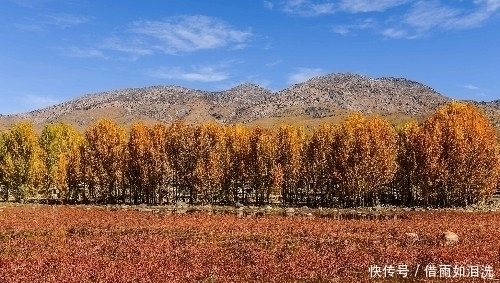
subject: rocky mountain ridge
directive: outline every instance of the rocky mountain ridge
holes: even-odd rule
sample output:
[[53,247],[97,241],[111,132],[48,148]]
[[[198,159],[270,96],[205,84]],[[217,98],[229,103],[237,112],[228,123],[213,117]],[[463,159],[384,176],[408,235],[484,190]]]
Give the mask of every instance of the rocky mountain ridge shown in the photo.
[[[452,100],[440,94],[433,89],[420,83],[406,79],[389,77],[373,78],[351,73],[338,73],[313,78],[305,82],[294,85],[274,93],[256,84],[243,84],[224,91],[214,92],[198,90],[177,86],[156,86],[124,89],[86,95],[73,100],[27,113],[0,116],[0,126],[4,128],[20,120],[30,120],[36,125],[59,121],[64,121],[82,128],[100,118],[111,118],[122,124],[130,124],[138,120],[154,122],[159,121],[168,123],[179,119],[195,123],[207,121],[213,121],[221,123],[257,123],[264,120],[291,117],[298,119],[323,120],[355,111],[369,114],[373,113],[392,116],[418,118],[428,115],[441,105]],[[489,102],[474,102],[485,111],[496,124],[500,126],[500,100]]]

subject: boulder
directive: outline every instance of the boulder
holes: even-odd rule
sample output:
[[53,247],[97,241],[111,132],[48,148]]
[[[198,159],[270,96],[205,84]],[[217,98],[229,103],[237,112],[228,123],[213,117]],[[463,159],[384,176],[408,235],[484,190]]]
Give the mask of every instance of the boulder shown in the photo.
[[445,241],[447,244],[451,244],[455,243],[459,241],[459,238],[457,234],[453,232],[449,231],[445,231],[444,233],[443,231],[442,237]]
[[412,232],[410,233],[405,233],[406,238],[407,236],[408,241],[412,243],[412,244],[418,241],[419,239],[419,237],[417,233]]

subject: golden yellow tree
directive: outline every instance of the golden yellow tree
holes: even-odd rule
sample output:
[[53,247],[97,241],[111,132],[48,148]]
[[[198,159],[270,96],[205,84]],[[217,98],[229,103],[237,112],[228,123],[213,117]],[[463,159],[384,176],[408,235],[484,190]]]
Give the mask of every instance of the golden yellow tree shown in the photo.
[[172,171],[172,186],[174,190],[174,200],[182,199],[187,200],[191,203],[195,202],[197,198],[196,191],[196,178],[195,173],[197,161],[196,142],[196,132],[194,127],[181,121],[173,122],[167,129],[166,149],[169,166]]
[[402,205],[408,205],[412,206],[420,204],[423,194],[423,193],[419,184],[417,172],[418,174],[419,162],[422,157],[418,152],[421,145],[419,141],[420,129],[419,125],[415,121],[411,121],[398,129],[398,150],[397,157],[398,169],[393,181],[393,188],[395,195],[395,203]]
[[251,189],[256,203],[261,205],[269,202],[271,194],[273,193],[273,179],[274,181],[273,171],[276,166],[277,145],[275,139],[275,133],[271,130],[257,127],[251,130],[249,139],[250,145],[249,160],[247,163],[249,175],[249,186]]
[[149,137],[149,129],[142,121],[134,124],[131,128],[127,145],[126,165],[126,174],[130,191],[131,201],[135,204],[146,202],[151,188],[148,188],[150,181],[149,179],[151,170],[148,152],[150,151],[151,145]]
[[360,205],[373,204],[380,195],[385,186],[392,180],[397,168],[396,158],[397,150],[397,144],[396,133],[392,126],[385,120],[377,117],[366,118],[359,114],[352,114],[346,118],[337,129],[332,147],[334,159],[334,167],[332,178],[339,184],[340,196],[346,205]]
[[74,130],[71,126],[63,123],[56,123],[54,124],[49,124],[44,127],[39,142],[43,153],[42,156],[42,160],[44,167],[43,185],[41,193],[46,197],[51,197],[51,188],[57,188],[63,198],[66,194],[67,190],[67,186],[57,181],[58,178],[62,178],[57,175],[68,170],[65,168],[59,168],[60,166],[67,167],[67,160],[65,160],[70,152],[76,150],[81,145],[82,139],[79,133]]
[[85,191],[85,181],[82,167],[83,167],[82,153],[84,149],[84,137],[77,133],[73,138],[73,140],[67,150],[60,156],[55,174],[55,185],[61,190],[60,195],[64,202],[74,202],[86,200]]
[[112,203],[123,197],[122,190],[122,179],[125,144],[125,134],[123,129],[110,120],[102,119],[96,123],[88,127],[85,132],[85,138],[86,140],[84,154],[84,159],[86,177],[89,187],[89,198],[94,201]]
[[423,190],[425,202],[432,205],[445,206],[466,205],[487,199],[494,193],[499,174],[498,141],[495,130],[485,115],[472,105],[458,102],[453,102],[442,107],[433,115],[423,123],[419,136],[419,146],[415,149],[416,155],[420,157],[418,166],[419,170],[418,174],[420,184]]
[[333,172],[334,165],[333,161],[335,157],[332,149],[333,143],[333,139],[335,135],[335,126],[328,124],[322,124],[313,130],[311,137],[307,141],[306,149],[304,155],[303,167],[305,183],[308,194],[308,204],[313,205],[332,205],[335,194],[333,181],[331,177],[331,172]]
[[5,189],[5,198],[12,196],[18,201],[35,196],[39,191],[41,187],[43,173],[42,158],[42,151],[38,142],[38,137],[34,131],[32,124],[29,122],[21,122],[11,127],[10,129],[2,133],[2,147],[0,159],[0,169],[2,177],[2,181]]
[[227,177],[224,181],[223,192],[223,197],[226,202],[242,201],[247,202],[250,188],[248,182],[249,178],[248,163],[249,161],[250,145],[249,139],[250,135],[249,130],[245,127],[241,125],[231,125],[226,128],[227,153],[226,157],[228,161],[228,172]]
[[222,191],[223,180],[228,171],[227,168],[228,164],[226,156],[226,139],[224,127],[213,123],[207,123],[198,127],[197,132],[197,146],[196,150],[198,154],[196,168],[196,174],[199,198],[204,203],[214,203],[219,197],[219,195]]
[[169,165],[167,145],[168,128],[163,124],[157,124],[149,129],[149,147],[148,156],[149,166],[148,164],[149,172],[150,187],[152,188],[151,198],[152,196],[151,202],[154,203],[169,201],[169,186],[171,185],[172,175],[172,171]]
[[303,180],[302,171],[303,173],[302,162],[302,157],[305,145],[305,133],[303,128],[298,128],[288,125],[283,125],[278,128],[276,134],[276,140],[278,151],[276,155],[276,163],[279,164],[283,175],[282,179],[283,179],[281,191],[283,202],[288,204],[297,202],[301,195],[305,195],[303,184],[299,184],[299,181]]

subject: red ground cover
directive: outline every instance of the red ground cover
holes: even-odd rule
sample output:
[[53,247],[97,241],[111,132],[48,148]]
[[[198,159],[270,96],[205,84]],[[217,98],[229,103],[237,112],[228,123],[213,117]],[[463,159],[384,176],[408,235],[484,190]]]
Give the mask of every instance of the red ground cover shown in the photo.
[[[0,282],[217,282],[426,282],[435,280],[441,282],[482,282],[481,276],[500,278],[500,213],[441,211],[408,212],[408,219],[378,221],[368,220],[337,220],[322,218],[286,217],[278,216],[255,218],[240,218],[230,215],[165,215],[158,213],[125,210],[109,211],[104,209],[69,206],[26,206],[0,207]],[[448,244],[441,238],[441,231],[451,230],[460,236],[458,243]],[[405,264],[408,269],[407,278],[402,278]],[[418,238],[409,236],[405,233],[416,233]],[[436,273],[434,278],[431,270],[434,265]],[[465,273],[458,276],[460,266]]]

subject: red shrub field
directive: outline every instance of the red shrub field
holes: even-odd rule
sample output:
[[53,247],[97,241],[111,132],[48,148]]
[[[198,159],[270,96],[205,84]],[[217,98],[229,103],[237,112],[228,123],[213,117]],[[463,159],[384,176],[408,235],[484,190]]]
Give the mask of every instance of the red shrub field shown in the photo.
[[[0,207],[0,282],[236,282],[482,282],[486,279],[500,279],[500,213],[433,210],[407,213],[407,218],[395,220],[338,220],[325,218],[270,216],[263,217],[239,218],[233,215],[185,214],[175,215],[132,210],[107,210],[102,207],[17,205]],[[443,231],[453,231],[459,238],[446,241],[443,237]]]

